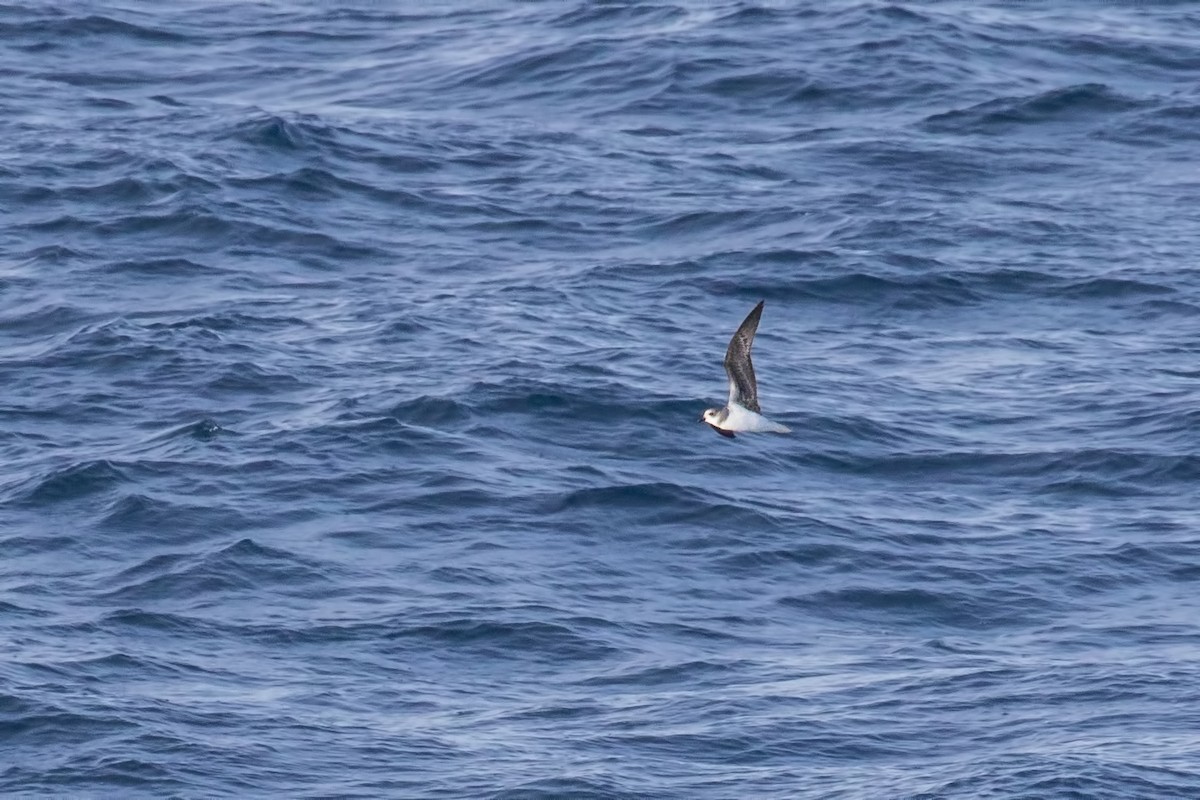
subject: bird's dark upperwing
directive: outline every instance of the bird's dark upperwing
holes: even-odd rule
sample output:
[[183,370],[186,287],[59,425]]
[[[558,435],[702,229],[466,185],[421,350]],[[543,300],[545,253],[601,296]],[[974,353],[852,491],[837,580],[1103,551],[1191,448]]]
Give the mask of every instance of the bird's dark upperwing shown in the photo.
[[757,385],[751,358],[751,350],[755,334],[761,317],[764,301],[760,301],[740,325],[730,341],[724,361],[724,366],[730,381],[730,391],[729,402],[738,404],[747,409],[756,413],[760,412],[757,394]]

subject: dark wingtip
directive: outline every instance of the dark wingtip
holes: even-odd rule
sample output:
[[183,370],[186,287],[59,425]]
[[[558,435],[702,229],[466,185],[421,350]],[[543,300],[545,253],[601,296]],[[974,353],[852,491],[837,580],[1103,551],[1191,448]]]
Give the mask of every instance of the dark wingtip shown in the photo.
[[753,319],[760,318],[766,300],[760,300],[747,316],[746,321]]

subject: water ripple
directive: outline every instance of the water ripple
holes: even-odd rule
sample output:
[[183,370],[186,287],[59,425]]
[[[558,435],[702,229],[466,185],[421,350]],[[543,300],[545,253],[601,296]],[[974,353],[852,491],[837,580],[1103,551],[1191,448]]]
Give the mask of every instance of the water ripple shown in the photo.
[[[1197,236],[1195,11],[1183,4],[787,4],[754,2],[458,3],[397,9],[197,2],[122,8],[23,3],[2,4],[0,204],[5,214],[0,282],[0,726],[4,796],[795,798],[1037,796],[1198,797],[1195,751],[1197,569]],[[721,359],[731,331],[759,299],[767,301],[754,355],[763,410],[795,433],[722,440],[697,418],[728,395]]]

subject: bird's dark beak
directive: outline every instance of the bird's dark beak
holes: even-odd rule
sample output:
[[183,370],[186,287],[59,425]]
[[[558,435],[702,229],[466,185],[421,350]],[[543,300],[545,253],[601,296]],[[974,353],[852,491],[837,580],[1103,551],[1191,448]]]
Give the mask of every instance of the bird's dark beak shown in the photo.
[[703,422],[705,422],[705,418],[703,414],[701,414],[698,421]]

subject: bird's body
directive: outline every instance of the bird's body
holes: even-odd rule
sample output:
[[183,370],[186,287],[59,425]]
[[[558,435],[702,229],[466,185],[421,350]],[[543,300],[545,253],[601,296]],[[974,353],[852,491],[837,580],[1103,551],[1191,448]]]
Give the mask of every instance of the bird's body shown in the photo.
[[732,402],[718,412],[715,424],[710,422],[720,433],[749,432],[774,432],[783,433],[790,432],[789,428],[774,422],[760,414],[745,408],[735,402]]
[[730,390],[728,402],[724,408],[706,410],[700,419],[722,435],[732,439],[737,432],[765,432],[788,433],[790,429],[768,419],[761,414],[757,394],[757,383],[751,359],[751,348],[765,302],[760,301],[745,319],[732,337],[725,356],[724,365],[729,380]]

